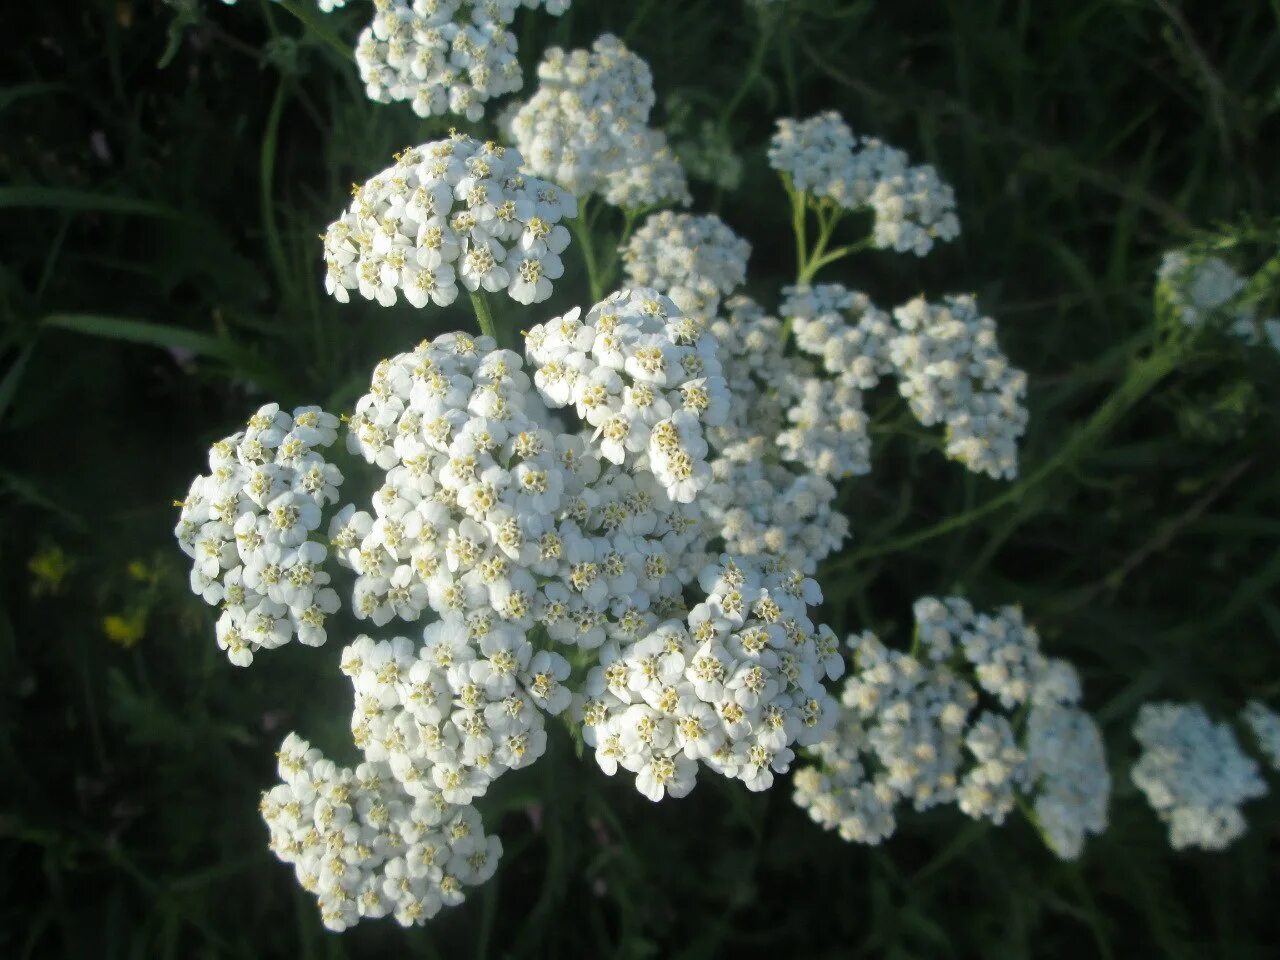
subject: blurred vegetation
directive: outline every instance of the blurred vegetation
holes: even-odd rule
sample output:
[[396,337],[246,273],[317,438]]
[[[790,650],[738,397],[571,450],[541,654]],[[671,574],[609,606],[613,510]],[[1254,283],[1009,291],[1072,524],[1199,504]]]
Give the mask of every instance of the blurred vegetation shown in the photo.
[[[965,234],[924,260],[872,253],[826,272],[890,305],[919,293],[977,292],[1015,363],[1030,370],[1032,422],[1016,487],[970,477],[893,419],[877,421],[876,472],[844,490],[856,536],[822,573],[829,621],[839,631],[871,627],[901,643],[916,595],[962,590],[981,605],[1020,602],[1052,653],[1074,659],[1108,737],[1116,786],[1112,829],[1076,865],[1056,862],[1024,822],[988,829],[950,810],[914,817],[882,848],[851,847],[812,826],[781,787],[757,796],[709,776],[688,800],[654,805],[577,758],[562,728],[537,767],[502,782],[480,806],[508,849],[496,880],[421,931],[372,922],[341,938],[324,933],[311,902],[267,849],[255,802],[274,776],[272,750],[291,728],[348,757],[349,685],[335,670],[339,642],[316,652],[293,645],[238,671],[214,648],[211,612],[189,596],[170,503],[202,467],[206,448],[265,399],[347,406],[377,360],[440,330],[473,324],[463,301],[445,312],[333,303],[323,295],[318,235],[346,202],[347,187],[448,126],[367,101],[346,51],[369,14],[362,2],[324,18],[305,0],[165,5],[155,0],[51,0],[5,4],[5,82],[0,96],[0,758],[0,955],[8,957],[683,957],[1266,957],[1280,938],[1275,908],[1278,800],[1251,803],[1249,835],[1227,854],[1171,854],[1161,827],[1128,782],[1130,717],[1146,698],[1197,698],[1225,717],[1250,697],[1280,695],[1280,371],[1276,355],[1210,336],[1153,367],[1151,278],[1161,250],[1191,240],[1220,248],[1250,271],[1276,253],[1280,186],[1280,3],[1246,0],[787,1],[767,24],[738,0],[579,0],[561,20],[523,13],[517,23],[528,70],[548,44],[581,46],[609,28],[651,63],[665,120],[695,173],[696,209],[716,209],[754,244],[751,291],[770,304],[794,267],[786,200],[763,156],[775,116],[838,108],[855,129],[900,145],[955,184]],[[539,318],[565,307],[586,282],[571,250],[570,273]]]

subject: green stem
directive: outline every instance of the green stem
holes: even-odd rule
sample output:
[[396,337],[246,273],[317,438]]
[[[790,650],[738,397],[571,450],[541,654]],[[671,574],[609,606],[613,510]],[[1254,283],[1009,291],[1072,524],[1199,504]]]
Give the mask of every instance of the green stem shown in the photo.
[[807,244],[806,237],[806,215],[804,195],[793,187],[789,177],[783,176],[784,185],[792,206],[792,224],[797,246],[797,277],[803,276],[806,269]]
[[306,28],[342,57],[351,62],[355,61],[354,49],[323,23],[315,11],[304,6],[296,0],[278,0],[279,5],[304,24]]
[[485,294],[481,289],[470,293],[470,297],[482,334],[491,337],[502,346],[502,340],[497,329]]
[[603,299],[603,281],[596,258],[591,236],[591,232],[584,219],[582,210],[576,219],[566,221],[581,252],[585,268],[587,272],[592,301],[594,303]]
[[1183,357],[1182,351],[1175,346],[1163,345],[1148,357],[1134,364],[1123,381],[1084,424],[1060,447],[1056,454],[1032,473],[1000,494],[977,507],[915,532],[855,551],[827,567],[824,573],[835,576],[847,571],[866,559],[903,550],[962,528],[1019,500],[1059,471],[1081,459],[1098,441],[1113,429],[1121,418],[1176,368]]
[[285,100],[287,80],[282,77],[278,85],[268,115],[260,155],[261,215],[269,252],[282,296],[287,296],[290,278],[277,223],[274,204],[273,186],[280,121]]
[[811,283],[819,270],[826,266],[839,260],[867,249],[871,244],[871,238],[868,237],[860,241],[840,247],[819,256],[819,250],[815,249],[815,255],[809,261],[805,275],[800,278],[800,283]]
[[718,125],[721,132],[726,132],[734,114],[752,87],[761,76],[763,62],[772,33],[772,19],[765,11],[761,10],[755,42],[748,66],[739,85],[721,113]]

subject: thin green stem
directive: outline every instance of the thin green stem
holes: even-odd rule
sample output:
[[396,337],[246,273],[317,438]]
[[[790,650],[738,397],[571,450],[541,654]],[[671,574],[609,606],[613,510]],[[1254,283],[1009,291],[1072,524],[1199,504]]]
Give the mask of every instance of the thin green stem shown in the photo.
[[795,189],[792,185],[789,178],[784,175],[783,179],[785,188],[791,203],[793,232],[796,240],[797,262],[797,277],[803,276],[806,269],[807,246],[806,233],[806,212],[804,195]]
[[583,216],[584,211],[580,211],[579,217],[567,222],[581,253],[586,270],[593,303],[603,299],[603,281],[596,258],[590,230]]
[[280,121],[285,100],[287,80],[282,77],[277,87],[269,112],[261,146],[260,159],[261,216],[269,252],[282,295],[288,293],[290,277],[276,219],[274,199],[274,177]]
[[766,10],[761,10],[754,44],[750,60],[739,85],[722,111],[719,119],[718,126],[721,132],[726,132],[733,116],[751,89],[761,76],[763,63],[773,32],[771,18]]
[[502,341],[498,331],[485,293],[479,289],[469,294],[482,334],[491,337],[501,345]]
[[351,62],[355,61],[354,49],[323,23],[315,11],[294,0],[278,0],[279,5],[305,25],[305,27],[344,59]]
[[828,252],[822,252],[821,245],[815,248],[814,254],[809,260],[804,271],[798,279],[801,284],[811,283],[820,269],[839,260],[867,249],[871,244],[871,238],[867,237],[860,241],[837,248]]
[[895,539],[871,545],[847,555],[826,568],[825,574],[837,575],[870,558],[903,550],[962,528],[1016,502],[1061,470],[1078,461],[1115,427],[1119,420],[1175,369],[1183,358],[1182,349],[1166,344],[1130,368],[1128,375],[1087,421],[1058,449],[1057,453],[1032,473],[999,495],[972,509],[930,526]]

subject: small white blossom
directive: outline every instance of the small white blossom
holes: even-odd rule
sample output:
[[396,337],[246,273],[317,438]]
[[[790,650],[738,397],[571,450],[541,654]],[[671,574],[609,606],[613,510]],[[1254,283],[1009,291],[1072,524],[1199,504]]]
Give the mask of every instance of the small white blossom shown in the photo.
[[336,500],[343,477],[336,467],[326,461],[321,451],[335,440],[338,419],[316,407],[299,407],[290,415],[271,403],[259,409],[241,431],[216,443],[209,452],[210,474],[195,478],[184,501],[175,533],[180,547],[192,560],[191,589],[207,603],[223,607],[216,629],[217,643],[237,666],[249,666],[256,651],[279,647],[295,637],[308,646],[319,646],[326,641],[326,619],[340,607],[323,566],[328,551],[315,538],[321,523],[322,509]]
[[457,298],[459,285],[470,291],[505,292],[515,300],[526,305],[547,299],[564,268],[560,258],[570,239],[559,219],[577,213],[574,198],[553,184],[521,173],[522,157],[517,151],[457,134],[400,152],[394,165],[353,190],[353,203],[323,236],[327,292],[346,303],[352,290],[387,307],[402,296],[416,307],[449,305]]
[[1208,850],[1223,850],[1245,833],[1246,823],[1240,807],[1247,800],[1265,795],[1268,789],[1260,777],[1256,763],[1242,751],[1228,723],[1214,723],[1200,705],[1161,702],[1141,706],[1132,732],[1144,750],[1131,772],[1132,781],[1142,791],[1159,818],[1169,826],[1170,845],[1175,849],[1197,847]]

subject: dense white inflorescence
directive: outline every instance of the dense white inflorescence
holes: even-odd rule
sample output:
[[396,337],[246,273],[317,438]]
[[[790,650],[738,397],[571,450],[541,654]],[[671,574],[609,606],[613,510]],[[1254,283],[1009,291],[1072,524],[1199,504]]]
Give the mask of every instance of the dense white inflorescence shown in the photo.
[[649,216],[621,250],[626,275],[632,286],[652,287],[666,293],[687,315],[708,321],[717,314],[722,297],[731,293],[745,282],[750,245],[715,215],[696,215],[663,211]]
[[[370,392],[357,403],[348,445],[387,473],[373,500],[374,515],[347,507],[334,520],[332,534],[339,558],[357,571],[353,611],[380,626],[395,617],[413,621],[429,606],[442,616],[492,610],[499,619],[527,631],[539,622],[555,640],[593,649],[607,639],[630,640],[655,625],[663,610],[681,610],[680,589],[700,566],[705,537],[701,513],[691,501],[706,471],[701,424],[718,406],[713,339],[686,322],[670,301],[653,291],[620,292],[579,319],[576,312],[529,331],[530,354],[542,360],[531,381],[516,353],[495,350],[491,340],[452,333],[378,365]],[[573,407],[596,436],[565,433],[547,407]]]
[[281,783],[263,794],[259,809],[271,833],[270,848],[281,860],[293,866],[300,886],[317,897],[322,921],[328,929],[339,933],[364,919],[392,916],[403,926],[422,925],[444,907],[463,903],[466,887],[482,884],[494,874],[503,849],[499,837],[484,834],[479,813],[471,805],[450,803],[440,791],[425,787],[412,796],[405,792],[386,763],[363,763],[354,769],[339,767],[295,734],[288,735],[277,754]]
[[325,619],[339,608],[338,598],[321,566],[328,553],[323,543],[313,538],[321,523],[321,508],[336,501],[343,476],[321,453],[336,440],[338,419],[316,407],[299,407],[290,415],[273,403],[259,408],[243,430],[214,444],[209,453],[210,474],[195,478],[184,501],[175,533],[180,547],[193,561],[190,579],[191,589],[209,604],[223,607],[216,629],[217,642],[235,665],[248,666],[257,650],[278,648],[293,639],[315,647],[326,642]]
[[437,790],[449,803],[468,803],[484,794],[490,783],[507,771],[529,766],[544,753],[547,738],[541,711],[557,715],[569,705],[571,693],[563,684],[571,672],[568,662],[557,653],[534,650],[524,631],[502,622],[488,611],[475,611],[466,620],[456,615],[426,626],[419,645],[404,637],[378,642],[364,635],[343,651],[342,668],[352,681],[356,696],[351,725],[354,742],[370,762],[385,762],[409,796],[430,798]]
[[975,472],[984,473],[996,479],[1011,479],[1017,475],[1017,446],[1029,419],[1024,402],[1028,378],[1022,370],[1012,367],[997,343],[995,321],[981,315],[972,296],[947,296],[941,305],[918,298],[894,310],[896,332],[886,346],[899,381],[899,390],[917,419],[926,426],[944,424],[946,454]]
[[1024,624],[1016,608],[1003,608],[993,615],[977,614],[963,598],[923,598],[914,605],[919,656],[889,649],[871,633],[849,638],[853,665],[842,694],[843,708],[831,734],[810,751],[818,765],[797,771],[795,799],[820,824],[853,842],[878,843],[896,830],[895,806],[908,801],[917,811],[954,801],[966,815],[1002,824],[1021,796],[1034,797],[1035,820],[1052,851],[1067,860],[1079,856],[1085,836],[1105,830],[1110,781],[1096,724],[1079,707],[1079,681],[1069,664],[1043,657],[1035,631]]
[[1244,834],[1247,825],[1240,807],[1247,800],[1265,795],[1268,789],[1259,774],[1257,764],[1242,751],[1229,723],[1215,723],[1200,705],[1164,702],[1144,704],[1140,709],[1132,732],[1144,750],[1130,775],[1161,820],[1169,826],[1170,845],[1175,849],[1194,847],[1210,850],[1223,850]]
[[356,62],[369,99],[380,102],[408,102],[420,118],[454,112],[473,122],[481,120],[488,100],[518,90],[523,86],[515,34],[508,29],[519,7],[544,7],[549,14],[559,16],[570,6],[567,0],[374,0],[374,15],[370,26],[361,33],[355,50]]
[[911,166],[905,153],[873,138],[857,138],[837,112],[826,112],[804,120],[780,119],[768,152],[770,164],[787,178],[790,188],[844,210],[870,210],[875,218],[871,240],[875,247],[923,256],[931,250],[935,240],[948,241],[960,235],[953,191],[930,165]]
[[647,126],[655,100],[652,75],[647,65],[612,35],[598,37],[590,50],[550,48],[538,68],[539,87],[532,98],[507,119],[511,137],[520,149],[533,173],[561,184],[581,197],[597,193],[612,205],[634,210],[675,202],[687,204],[690,200],[684,173],[662,132]]
[[821,740],[835,720],[835,706],[822,683],[840,676],[844,666],[834,634],[809,620],[807,607],[822,600],[816,584],[797,571],[768,570],[724,556],[704,570],[698,580],[707,597],[682,620],[669,620],[631,643],[608,645],[586,680],[585,699],[580,706],[585,742],[593,747],[601,770],[612,776],[620,767],[636,775],[636,789],[652,800],[684,796],[693,788],[699,763],[756,791],[767,789],[794,759],[793,745],[807,746]]
[[616,292],[582,317],[579,309],[530,329],[526,336],[527,353],[536,367],[533,380],[546,403],[553,408],[575,406],[578,417],[596,431],[593,439],[600,440],[600,455],[617,465],[643,463],[674,501],[688,504],[711,480],[704,429],[724,423],[729,411],[729,396],[721,371],[716,339],[694,320],[682,313],[672,300],[652,289],[641,288]]
[[[826,475],[807,470],[792,461],[778,440],[785,432],[792,437],[802,428],[790,410],[799,399],[797,386],[810,379],[811,365],[783,354],[782,324],[745,296],[730,298],[725,316],[714,321],[710,329],[716,337],[731,398],[725,423],[709,431],[713,481],[701,502],[732,554],[771,556],[810,575],[819,561],[837,549],[848,533],[848,520],[834,508],[837,489]],[[846,431],[827,429],[838,451],[859,450],[864,440],[857,428],[865,423],[861,418],[836,412],[832,421]]]
[[1269,765],[1273,770],[1280,771],[1280,715],[1258,700],[1250,700],[1242,712],[1241,717],[1253,734]]
[[1189,329],[1212,325],[1228,331],[1250,347],[1265,343],[1280,353],[1280,318],[1258,318],[1257,303],[1245,295],[1248,282],[1231,265],[1221,258],[1187,249],[1165,251],[1156,274],[1156,302]]
[[555,185],[521,173],[522,158],[517,151],[455,133],[449,137],[398,153],[395,164],[353,190],[354,200],[346,212],[327,229],[323,238],[327,291],[341,302],[348,302],[350,289],[387,307],[397,302],[397,290],[415,307],[452,304],[460,286],[471,292],[504,292],[521,304],[541,302],[551,296],[552,282],[564,274],[560,255],[569,243],[569,233],[559,222],[577,215],[576,198]]

